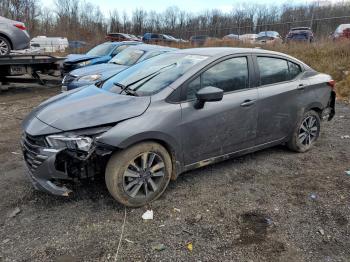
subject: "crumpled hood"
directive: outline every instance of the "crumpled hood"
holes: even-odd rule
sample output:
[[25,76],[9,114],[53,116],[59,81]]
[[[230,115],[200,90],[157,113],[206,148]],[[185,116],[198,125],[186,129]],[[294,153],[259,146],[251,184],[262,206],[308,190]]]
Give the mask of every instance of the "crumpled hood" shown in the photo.
[[114,63],[105,63],[103,64],[93,65],[86,67],[80,68],[72,71],[70,74],[79,77],[89,75],[97,74],[101,74],[103,76],[113,74],[115,71],[115,74],[129,67],[126,66],[113,64]]
[[[92,86],[81,88],[53,97],[41,104],[29,114],[22,124],[23,129],[31,135],[46,135],[50,129],[36,128],[27,131],[28,127],[33,127],[32,122],[36,122],[35,118],[56,130],[65,131],[80,129],[119,122],[130,118],[138,116],[144,113],[150,104],[150,97],[139,97],[117,94]],[[43,133],[39,132],[44,129]]]
[[84,61],[89,60],[96,58],[100,57],[99,56],[95,56],[83,54],[72,54],[68,55],[64,62],[65,63],[75,63]]

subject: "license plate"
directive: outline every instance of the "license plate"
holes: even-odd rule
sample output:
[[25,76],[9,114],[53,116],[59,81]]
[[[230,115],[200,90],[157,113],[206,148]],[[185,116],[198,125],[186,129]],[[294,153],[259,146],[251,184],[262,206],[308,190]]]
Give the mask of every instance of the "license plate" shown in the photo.
[[24,66],[11,66],[10,69],[10,75],[23,75],[27,73],[26,67]]

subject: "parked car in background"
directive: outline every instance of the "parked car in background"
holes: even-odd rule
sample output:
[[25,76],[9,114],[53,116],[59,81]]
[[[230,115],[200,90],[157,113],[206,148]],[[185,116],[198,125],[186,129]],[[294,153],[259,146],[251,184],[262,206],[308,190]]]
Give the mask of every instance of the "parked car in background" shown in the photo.
[[285,41],[287,43],[294,41],[301,42],[310,42],[310,43],[314,41],[314,35],[310,27],[295,27],[297,28],[292,28],[286,36]]
[[332,40],[349,40],[350,38],[350,24],[342,24],[338,26],[335,31],[331,36]]
[[235,34],[229,34],[225,36],[224,35],[223,40],[230,40],[239,41],[239,35]]
[[30,47],[30,37],[27,31],[26,32],[26,27],[24,23],[8,19],[4,17],[0,16],[0,55],[5,55],[9,54],[13,50],[19,50],[26,49]]
[[66,37],[52,37],[40,36],[36,36],[38,37],[34,37],[30,42],[31,47],[39,48],[44,52],[63,52],[69,47],[69,43]]
[[74,40],[70,40],[68,42],[69,44],[69,48],[73,49],[77,49],[85,47],[88,44],[84,41]]
[[257,44],[279,44],[283,42],[283,40],[279,33],[275,31],[263,31],[259,33],[257,38],[256,41]]
[[179,42],[179,40],[171,36],[164,34],[149,33],[145,33],[143,37],[142,36],[142,41],[145,43],[174,43]]
[[109,41],[141,41],[140,39],[135,36],[130,34],[120,33],[108,33],[105,38]]
[[64,75],[75,69],[83,67],[97,64],[106,63],[113,57],[129,46],[134,45],[141,44],[141,42],[133,41],[124,41],[122,42],[106,42],[97,46],[93,48],[85,54],[74,54],[68,55],[66,60],[64,60],[62,74]]
[[226,48],[194,48],[171,52],[146,60],[126,69],[105,82],[99,88],[93,85],[63,93],[44,102],[33,110],[22,123],[23,135],[21,142],[29,177],[36,188],[57,195],[68,196],[71,191],[67,182],[103,176],[111,195],[119,202],[127,206],[136,207],[145,205],[162,195],[170,181],[183,172],[241,155],[281,144],[287,144],[290,149],[301,153],[311,149],[318,139],[321,127],[321,119],[331,120],[334,115],[335,97],[334,82],[329,75],[319,73],[297,59],[284,54],[260,49]]
[[213,38],[206,35],[198,35],[194,36],[191,36],[189,42],[190,40],[191,45],[198,46],[202,46],[208,41]]
[[97,82],[105,81],[107,79],[117,74],[127,68],[137,63],[167,52],[176,50],[178,49],[173,48],[158,46],[159,45],[140,44],[128,48],[122,51],[111,59],[108,63],[100,64],[82,68],[74,70],[65,76],[62,82],[62,91],[66,91],[74,89],[83,86],[94,84]]
[[255,43],[258,37],[258,34],[244,34],[242,35],[241,36],[240,34],[239,39],[242,43],[253,44]]

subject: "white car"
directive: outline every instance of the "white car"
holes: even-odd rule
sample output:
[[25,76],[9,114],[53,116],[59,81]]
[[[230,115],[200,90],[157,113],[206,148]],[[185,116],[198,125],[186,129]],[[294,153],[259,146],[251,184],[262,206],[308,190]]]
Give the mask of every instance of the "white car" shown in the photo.
[[31,47],[39,48],[44,52],[64,52],[69,45],[67,38],[63,37],[53,37],[39,36],[34,38],[30,41],[30,42]]

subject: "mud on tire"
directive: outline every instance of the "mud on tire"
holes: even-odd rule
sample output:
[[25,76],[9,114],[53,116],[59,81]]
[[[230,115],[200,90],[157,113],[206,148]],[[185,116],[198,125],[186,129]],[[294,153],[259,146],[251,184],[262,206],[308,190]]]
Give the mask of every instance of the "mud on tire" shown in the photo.
[[293,132],[291,139],[287,143],[288,148],[294,151],[299,152],[305,152],[312,148],[319,136],[320,132],[320,117],[318,113],[313,110],[309,110],[311,111],[306,112],[303,116],[298,122]]
[[131,207],[140,207],[158,198],[164,191],[169,183],[172,171],[172,163],[170,155],[164,147],[157,143],[151,142],[142,142],[122,151],[114,153],[107,164],[105,176],[106,185],[111,195],[121,204]]

